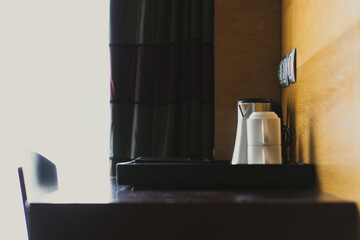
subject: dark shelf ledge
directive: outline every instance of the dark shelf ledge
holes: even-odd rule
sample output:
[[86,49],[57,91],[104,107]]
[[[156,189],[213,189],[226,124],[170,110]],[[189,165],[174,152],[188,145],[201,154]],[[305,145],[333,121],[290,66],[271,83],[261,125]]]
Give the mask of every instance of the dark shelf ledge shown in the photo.
[[120,185],[133,185],[139,189],[150,188],[150,189],[159,188],[182,188],[186,189],[197,188],[235,189],[240,188],[313,188],[315,185],[316,173],[314,164],[296,164],[264,165],[230,165],[228,161],[224,161],[223,164],[209,162],[201,164],[197,163],[143,163],[117,164],[117,183]]

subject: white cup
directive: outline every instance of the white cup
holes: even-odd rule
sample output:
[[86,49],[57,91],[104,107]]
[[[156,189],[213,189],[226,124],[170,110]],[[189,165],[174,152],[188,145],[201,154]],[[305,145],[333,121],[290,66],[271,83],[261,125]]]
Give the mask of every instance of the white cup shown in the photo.
[[247,150],[248,158],[248,164],[281,164],[282,160],[281,153],[281,145],[273,145],[271,146],[248,146]]
[[247,120],[247,145],[250,146],[281,145],[281,122],[276,113],[272,112],[253,112]]
[[281,153],[281,122],[279,117],[273,112],[253,112],[247,120],[247,146],[248,164],[281,164],[282,160]]

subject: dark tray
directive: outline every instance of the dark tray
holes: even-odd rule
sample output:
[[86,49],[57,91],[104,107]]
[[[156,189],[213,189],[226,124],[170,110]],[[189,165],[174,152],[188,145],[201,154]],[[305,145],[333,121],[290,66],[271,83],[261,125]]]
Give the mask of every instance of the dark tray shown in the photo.
[[287,187],[299,187],[310,188],[315,186],[315,166],[312,164],[289,164],[255,165],[231,165],[229,161],[216,161],[168,159],[159,159],[152,159],[148,160],[136,160],[126,163],[118,163],[116,169],[117,183],[120,185],[132,185],[136,187],[151,188],[240,188],[267,187],[276,188]]

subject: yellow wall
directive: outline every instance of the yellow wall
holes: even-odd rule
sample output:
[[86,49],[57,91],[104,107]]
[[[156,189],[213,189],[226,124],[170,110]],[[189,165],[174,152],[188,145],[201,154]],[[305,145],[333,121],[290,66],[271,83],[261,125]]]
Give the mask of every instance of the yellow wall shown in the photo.
[[280,0],[215,0],[215,158],[226,160],[231,159],[234,141],[237,117],[237,99],[255,97],[271,98],[280,102],[280,86],[277,79],[277,67],[280,61],[280,36],[281,4]]
[[290,52],[291,48],[297,48],[297,82],[290,87],[281,90],[283,110],[287,116],[286,121],[293,131],[294,136],[291,157],[298,162],[315,163],[317,167],[320,189],[350,200],[360,203],[360,0],[282,0],[282,56]]

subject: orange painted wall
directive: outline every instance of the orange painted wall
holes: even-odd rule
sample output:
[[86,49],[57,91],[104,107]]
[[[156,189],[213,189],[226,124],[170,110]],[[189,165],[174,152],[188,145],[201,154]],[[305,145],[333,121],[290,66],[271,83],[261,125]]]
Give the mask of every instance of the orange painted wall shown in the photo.
[[290,52],[291,48],[297,48],[297,82],[290,87],[281,90],[283,109],[286,117],[286,121],[293,131],[293,141],[291,157],[298,162],[311,163],[316,164],[320,189],[350,200],[354,200],[360,205],[360,0],[283,0],[281,28],[282,32],[281,48],[282,56]]

